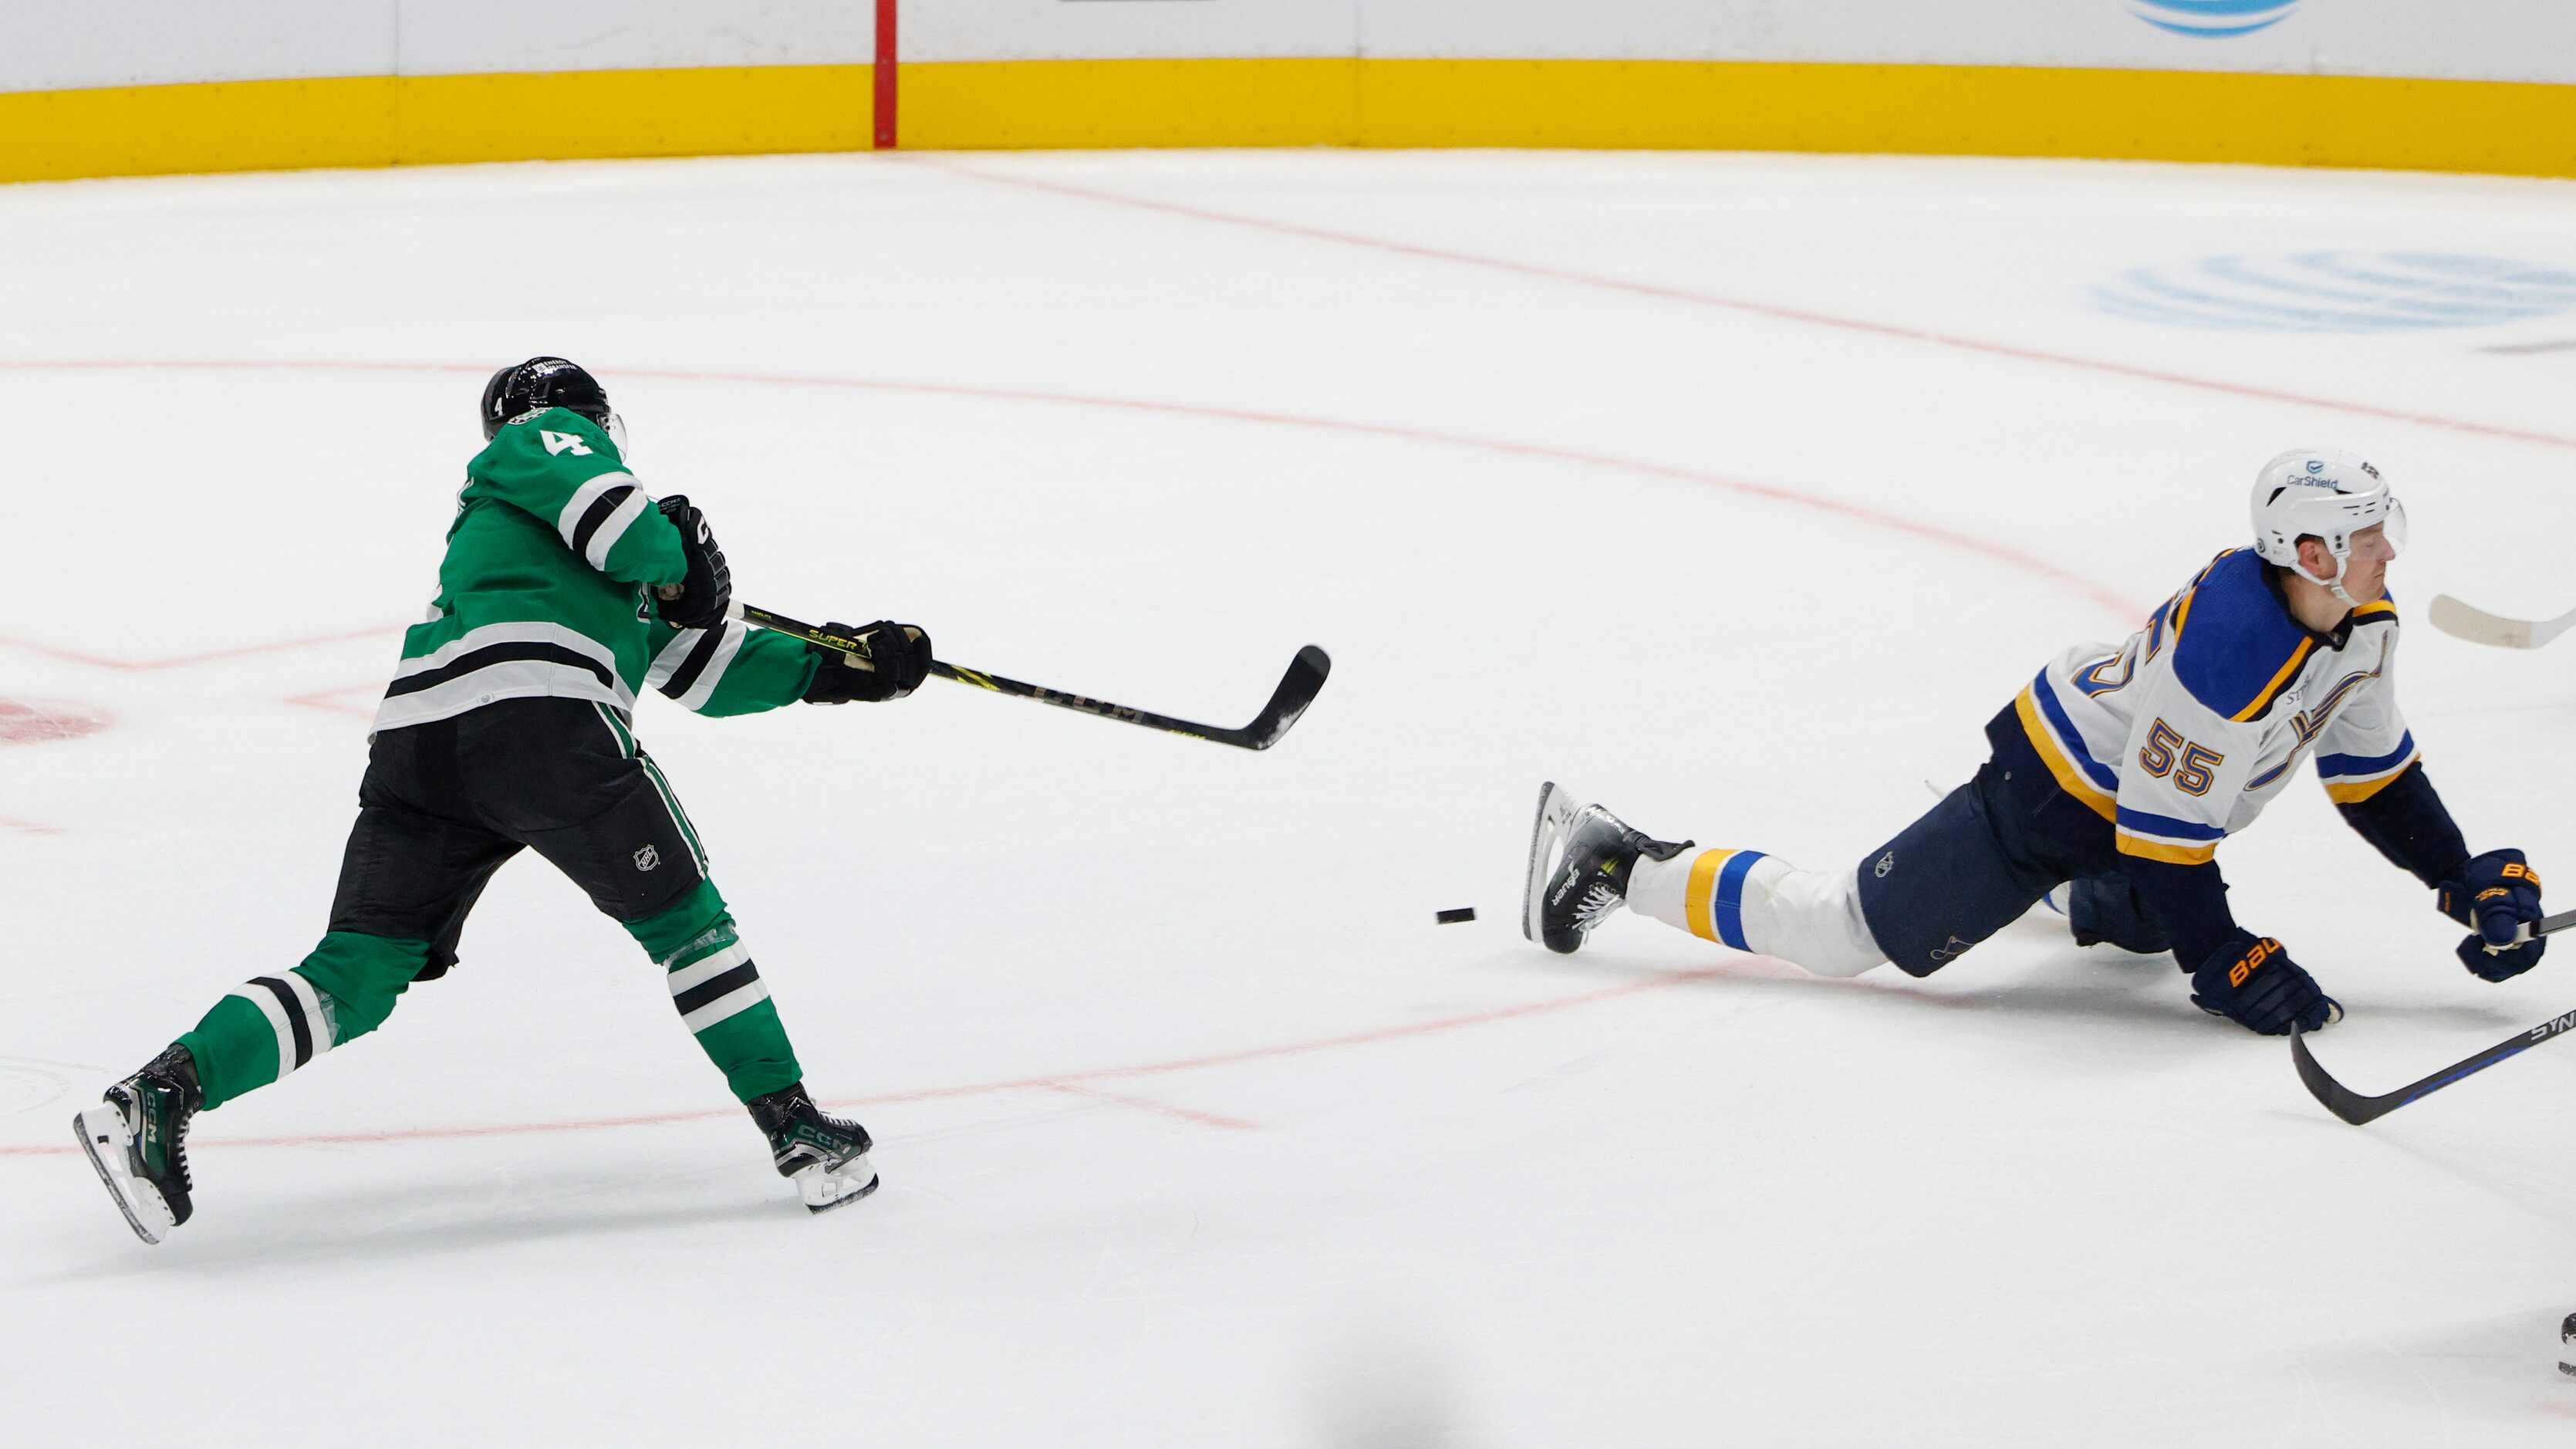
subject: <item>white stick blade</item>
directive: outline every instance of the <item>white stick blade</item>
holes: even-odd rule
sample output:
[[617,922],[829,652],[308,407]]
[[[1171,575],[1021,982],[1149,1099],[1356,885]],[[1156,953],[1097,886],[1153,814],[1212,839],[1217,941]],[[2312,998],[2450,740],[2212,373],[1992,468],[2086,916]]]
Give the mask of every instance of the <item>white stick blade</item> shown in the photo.
[[2494,647],[2524,649],[2535,647],[2532,622],[2506,618],[2488,613],[2447,594],[2437,594],[2430,603],[2428,617],[2436,629],[2466,641]]

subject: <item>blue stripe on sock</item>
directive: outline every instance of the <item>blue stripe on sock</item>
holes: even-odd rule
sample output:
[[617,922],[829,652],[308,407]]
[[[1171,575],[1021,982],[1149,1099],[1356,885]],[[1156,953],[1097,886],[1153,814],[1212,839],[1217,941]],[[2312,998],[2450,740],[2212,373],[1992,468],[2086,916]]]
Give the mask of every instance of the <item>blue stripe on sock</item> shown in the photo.
[[1712,919],[1721,941],[1732,948],[1743,951],[1752,951],[1742,932],[1740,909],[1743,882],[1753,864],[1766,857],[1759,851],[1740,850],[1723,864],[1714,891]]

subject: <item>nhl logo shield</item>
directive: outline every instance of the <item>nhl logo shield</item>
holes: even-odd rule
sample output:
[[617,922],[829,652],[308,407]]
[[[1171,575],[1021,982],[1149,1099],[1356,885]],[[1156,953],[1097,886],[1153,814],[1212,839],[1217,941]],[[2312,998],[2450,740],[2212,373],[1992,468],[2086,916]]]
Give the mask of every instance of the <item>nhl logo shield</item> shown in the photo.
[[641,872],[649,872],[661,864],[656,846],[647,844],[635,852],[633,858],[636,868]]

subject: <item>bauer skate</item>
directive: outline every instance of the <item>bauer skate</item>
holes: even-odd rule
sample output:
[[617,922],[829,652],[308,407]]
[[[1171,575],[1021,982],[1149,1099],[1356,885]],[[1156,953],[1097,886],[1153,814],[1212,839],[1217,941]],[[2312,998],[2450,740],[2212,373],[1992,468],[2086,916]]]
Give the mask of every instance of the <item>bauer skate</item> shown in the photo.
[[771,1144],[778,1172],[795,1183],[808,1210],[818,1213],[853,1202],[874,1192],[880,1183],[868,1157],[873,1142],[862,1125],[824,1115],[800,1083],[752,1100],[746,1105]]
[[1600,807],[1578,801],[1553,782],[1543,785],[1534,827],[1524,900],[1524,935],[1563,955],[1578,950],[1592,929],[1625,904],[1625,894],[1635,861],[1641,856],[1659,861],[1670,860],[1694,842],[1669,843],[1652,840]]
[[139,1072],[107,1089],[102,1102],[76,1115],[76,1132],[88,1157],[135,1233],[147,1244],[157,1244],[193,1214],[184,1139],[191,1118],[204,1102],[193,1060],[185,1048],[174,1044]]

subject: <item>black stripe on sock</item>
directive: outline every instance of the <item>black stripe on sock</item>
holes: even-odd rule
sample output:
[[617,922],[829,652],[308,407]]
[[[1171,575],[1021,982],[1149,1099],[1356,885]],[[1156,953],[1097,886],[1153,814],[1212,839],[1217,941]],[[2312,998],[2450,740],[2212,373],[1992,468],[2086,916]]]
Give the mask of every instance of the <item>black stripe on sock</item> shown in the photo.
[[753,962],[747,962],[677,995],[674,999],[675,1007],[683,1017],[759,979]]
[[585,511],[575,528],[571,544],[572,550],[586,559],[589,544],[598,531],[635,490],[634,484],[621,484],[606,491]]
[[560,644],[538,641],[500,643],[468,651],[441,667],[395,679],[385,692],[388,698],[420,692],[494,664],[516,661],[540,661],[558,663],[582,669],[597,678],[603,686],[614,688],[614,678],[608,667],[593,658]]
[[267,989],[283,1007],[290,1027],[294,1046],[294,1068],[301,1068],[309,1062],[313,1053],[312,1026],[308,1021],[300,998],[285,981],[275,978],[254,978],[251,984]]
[[712,660],[720,646],[727,627],[726,623],[720,622],[705,630],[682,663],[660,688],[660,692],[675,700],[684,697]]

